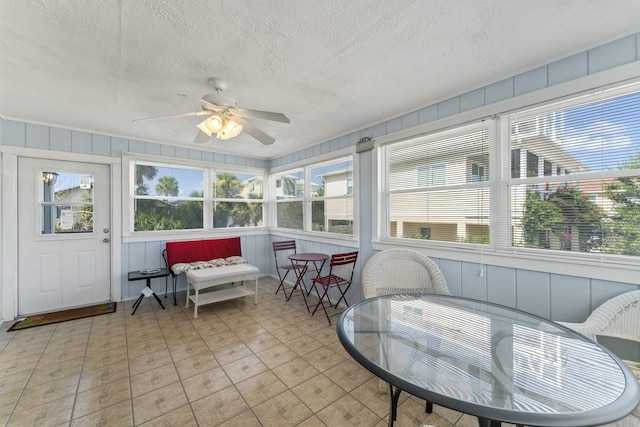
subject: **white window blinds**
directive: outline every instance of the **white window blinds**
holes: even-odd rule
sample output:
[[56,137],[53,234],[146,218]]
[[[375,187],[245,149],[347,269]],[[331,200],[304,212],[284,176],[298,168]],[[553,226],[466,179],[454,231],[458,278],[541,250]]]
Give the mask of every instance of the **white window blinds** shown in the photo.
[[512,245],[542,249],[639,255],[640,249],[640,86],[597,93],[538,109],[509,115]]
[[488,121],[476,124],[404,142],[390,145],[385,148],[386,193],[388,210],[387,233],[388,237],[489,244],[489,176],[490,166]]

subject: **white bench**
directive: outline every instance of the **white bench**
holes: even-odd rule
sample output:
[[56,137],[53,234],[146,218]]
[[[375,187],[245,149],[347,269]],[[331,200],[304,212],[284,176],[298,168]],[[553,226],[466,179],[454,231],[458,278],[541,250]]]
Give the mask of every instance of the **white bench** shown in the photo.
[[[186,308],[188,308],[190,299],[194,305],[194,319],[197,319],[199,306],[212,303],[251,295],[255,294],[255,305],[258,301],[257,298],[259,269],[253,265],[247,264],[237,264],[218,267],[186,271],[187,287]],[[208,292],[200,294],[201,290],[233,282],[241,282],[240,286],[232,287]],[[255,281],[255,289],[253,290],[244,286],[244,281]],[[190,297],[190,284],[194,288],[195,294]]]

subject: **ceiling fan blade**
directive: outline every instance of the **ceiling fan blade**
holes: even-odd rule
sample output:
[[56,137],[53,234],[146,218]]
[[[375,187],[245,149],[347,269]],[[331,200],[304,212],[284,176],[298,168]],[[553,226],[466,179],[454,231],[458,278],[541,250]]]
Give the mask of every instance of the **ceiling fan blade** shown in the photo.
[[212,108],[216,109],[220,108],[218,106],[202,98],[196,97],[190,95],[182,94],[178,94],[176,95],[192,99],[197,100],[207,105]]
[[192,116],[196,116],[210,114],[209,112],[205,111],[197,111],[199,112],[194,112],[177,114],[173,114],[157,116],[139,119],[132,120],[132,123],[147,121],[157,120],[161,119],[174,118]]
[[239,117],[232,117],[231,120],[243,126],[243,132],[245,132],[260,142],[265,145],[270,145],[274,143],[275,139],[247,121]]
[[237,108],[238,112],[244,117],[261,119],[280,122],[285,123],[290,123],[289,118],[285,115],[281,113],[272,112],[256,110],[248,109]]
[[210,139],[211,137],[205,133],[199,130],[199,132],[194,140],[194,143],[197,144],[202,144],[207,143]]

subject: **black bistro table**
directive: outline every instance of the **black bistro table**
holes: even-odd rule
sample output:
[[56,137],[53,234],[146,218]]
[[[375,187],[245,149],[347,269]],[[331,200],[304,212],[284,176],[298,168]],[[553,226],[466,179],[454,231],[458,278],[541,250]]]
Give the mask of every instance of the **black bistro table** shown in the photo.
[[633,411],[640,401],[640,383],[622,361],[602,346],[563,326],[540,317],[500,305],[452,296],[416,294],[382,296],[365,300],[348,308],[339,318],[337,330],[340,341],[348,353],[359,363],[374,374],[390,384],[391,394],[390,427],[395,419],[400,392],[404,391],[433,403],[478,417],[480,427],[500,426],[503,421],[525,426],[584,427],[602,425],[621,419]]
[[134,301],[132,314],[133,316],[146,294],[152,294],[163,309],[165,308],[161,301],[151,287],[151,279],[165,277],[165,289],[167,278],[170,273],[166,268],[158,268],[149,270],[133,271],[128,273],[128,281],[142,280],[146,279],[146,287],[135,302]]

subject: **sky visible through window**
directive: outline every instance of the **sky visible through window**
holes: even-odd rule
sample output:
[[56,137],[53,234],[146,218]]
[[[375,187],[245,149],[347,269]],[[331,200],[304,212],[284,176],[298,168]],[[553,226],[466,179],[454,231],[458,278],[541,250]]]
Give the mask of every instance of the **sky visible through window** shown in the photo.
[[640,154],[640,92],[565,110],[564,115],[564,124],[559,129],[563,147],[574,157],[585,165],[593,172],[617,170],[621,167],[620,159],[628,160]]
[[73,188],[80,187],[80,185],[86,186],[88,181],[91,185],[93,182],[93,175],[88,173],[68,173],[57,171],[58,175],[55,185],[55,192],[57,192]]

